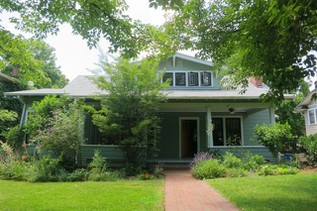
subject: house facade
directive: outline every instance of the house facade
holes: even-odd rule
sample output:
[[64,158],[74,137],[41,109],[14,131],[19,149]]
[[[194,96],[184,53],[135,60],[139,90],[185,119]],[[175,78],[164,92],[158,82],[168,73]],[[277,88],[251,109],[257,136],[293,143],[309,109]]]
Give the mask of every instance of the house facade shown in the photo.
[[317,93],[317,89],[314,89],[314,90],[310,92],[300,104],[295,108],[295,112],[300,113],[302,113],[305,119],[305,125],[306,135],[312,135],[317,133],[317,97],[316,99]]
[[[248,151],[252,153],[263,155],[267,160],[271,160],[272,156],[268,149],[258,143],[254,136],[254,129],[257,124],[270,124],[275,121],[274,110],[268,103],[261,102],[260,96],[267,93],[269,88],[259,80],[250,79],[249,86],[245,92],[241,94],[242,89],[227,90],[222,87],[217,73],[213,71],[213,63],[177,53],[176,55],[160,63],[158,71],[165,71],[163,80],[170,80],[170,87],[164,90],[167,94],[168,101],[161,104],[159,115],[162,119],[160,139],[158,145],[159,152],[157,156],[148,155],[149,162],[178,162],[191,160],[197,152],[206,151],[222,153],[229,150],[238,154]],[[6,93],[7,96],[14,96],[20,98],[25,104],[22,121],[26,123],[32,102],[50,94],[67,95],[74,98],[85,98],[87,103],[96,103],[94,96],[107,96],[106,92],[101,90],[92,82],[91,78],[96,76],[79,76],[62,89],[40,89]],[[121,161],[124,157],[119,147],[108,142],[100,134],[97,127],[92,124],[91,117],[87,114],[85,118],[82,152],[82,162],[84,166],[90,162],[95,149],[100,149],[103,155],[111,162]]]

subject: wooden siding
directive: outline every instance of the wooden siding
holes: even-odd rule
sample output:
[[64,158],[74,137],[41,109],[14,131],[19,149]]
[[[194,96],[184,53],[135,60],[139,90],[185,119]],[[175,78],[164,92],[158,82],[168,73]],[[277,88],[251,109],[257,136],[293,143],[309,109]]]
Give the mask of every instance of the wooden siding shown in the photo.
[[159,151],[158,156],[159,159],[179,159],[179,119],[182,117],[186,118],[187,117],[195,117],[199,118],[199,120],[200,148],[201,151],[205,151],[207,149],[206,144],[207,146],[206,139],[207,141],[206,128],[206,113],[200,112],[201,113],[189,112],[165,112],[160,114],[161,119],[162,117],[162,122],[161,126],[162,126],[159,143],[158,144]]
[[305,122],[306,134],[307,135],[312,135],[317,133],[317,124],[314,124],[310,125],[309,123],[308,114],[306,110],[304,113]]
[[265,109],[257,112],[248,114],[243,117],[243,121],[244,139],[244,145],[246,146],[250,146],[259,145],[254,135],[254,129],[257,124],[261,125],[262,124],[271,124],[270,114],[270,110],[269,109]]
[[[172,66],[173,62],[173,58],[168,59],[167,61],[161,62],[158,68],[159,71],[163,71],[161,70],[168,71],[173,71],[177,72],[177,71],[181,72],[192,71],[212,71],[212,67],[207,65],[197,63],[179,58],[176,57],[175,62],[175,66]],[[212,76],[213,82],[212,80],[213,88],[219,88],[220,86],[220,82],[217,76],[214,72],[212,72]],[[199,87],[202,88],[207,88],[205,87]]]
[[83,166],[87,166],[92,160],[93,155],[95,150],[100,150],[102,156],[106,158],[109,163],[124,163],[124,155],[120,148],[117,146],[97,145],[83,145],[82,148],[82,164]]

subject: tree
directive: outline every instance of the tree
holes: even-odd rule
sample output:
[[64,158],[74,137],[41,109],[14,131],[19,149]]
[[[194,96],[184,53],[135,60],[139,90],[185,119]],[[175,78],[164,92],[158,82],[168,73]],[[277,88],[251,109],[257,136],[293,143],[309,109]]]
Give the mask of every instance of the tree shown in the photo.
[[14,18],[12,19],[17,25],[21,29],[42,38],[49,34],[57,34],[59,30],[60,25],[66,23],[70,24],[73,29],[73,33],[81,35],[88,43],[89,47],[95,47],[101,38],[106,38],[110,43],[110,52],[121,51],[127,57],[136,57],[137,53],[145,48],[151,41],[151,37],[154,27],[133,20],[124,14],[128,7],[124,0],[51,0],[41,0],[37,1],[29,0],[6,0],[0,2],[0,9],[12,12],[16,12],[20,14],[20,18]]
[[119,59],[115,64],[103,63],[104,69],[106,73],[106,77],[99,77],[96,81],[97,85],[108,93],[106,98],[101,99],[101,110],[89,108],[93,113],[93,123],[98,126],[100,131],[106,136],[115,138],[125,153],[128,164],[134,166],[140,166],[144,163],[146,156],[154,156],[158,150],[156,146],[158,139],[158,135],[160,128],[159,124],[160,122],[158,115],[159,106],[161,102],[165,101],[165,95],[162,91],[163,88],[167,87],[167,83],[161,83],[161,79],[162,75],[157,75],[157,62],[150,60],[143,60],[139,62],[131,62],[125,59]]
[[80,144],[83,127],[82,113],[81,111],[82,101],[70,99],[65,96],[60,97],[54,96],[46,96],[43,100],[33,103],[32,107],[33,111],[29,116],[25,130],[29,137],[29,142],[37,144],[37,149],[41,151],[47,152],[54,156],[59,158],[60,164],[68,170],[72,170],[80,165],[81,142]]
[[[67,81],[65,77],[61,72],[55,63],[56,57],[55,59],[54,49],[48,45],[44,42],[38,39],[26,39],[20,35],[16,36],[9,32],[5,30],[0,30],[0,70],[4,73],[15,77],[19,80],[22,85],[27,85],[28,81],[33,81],[37,88],[50,87],[62,87],[66,85]],[[16,90],[6,90],[9,91],[18,91]]]
[[[231,75],[236,85],[241,84],[246,87],[248,83],[247,78],[253,76],[262,78],[271,88],[270,96],[282,98],[284,92],[293,91],[299,87],[300,79],[316,75],[316,55],[311,52],[317,49],[317,2],[313,0],[301,1],[296,0],[282,1],[278,0],[264,1],[259,0],[255,1],[247,0],[219,0],[209,1],[199,0],[177,1],[178,0],[170,1],[154,0],[158,5],[162,5],[176,10],[172,19],[166,26],[167,33],[173,34],[174,38],[180,40],[180,47],[198,51],[198,55],[206,59],[212,59],[216,70],[223,72]],[[172,7],[169,3],[173,3]]]
[[294,137],[299,137],[305,134],[305,120],[303,115],[299,113],[295,113],[294,110],[297,105],[309,94],[309,84],[303,80],[300,87],[295,94],[295,98],[291,100],[286,99],[280,102],[277,106],[276,112],[274,113],[278,116],[277,121],[278,122],[284,124],[289,124],[291,128],[291,133],[292,133]]

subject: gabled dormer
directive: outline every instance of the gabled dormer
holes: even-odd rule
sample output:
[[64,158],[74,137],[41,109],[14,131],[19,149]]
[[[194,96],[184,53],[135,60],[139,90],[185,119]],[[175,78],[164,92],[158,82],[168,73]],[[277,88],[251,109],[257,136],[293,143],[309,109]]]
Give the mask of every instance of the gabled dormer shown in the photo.
[[212,70],[212,62],[197,59],[193,57],[178,53],[175,55],[164,61],[160,63],[158,72],[165,71],[165,73],[162,80],[165,81],[170,80],[170,89],[219,89],[218,82],[216,75]]

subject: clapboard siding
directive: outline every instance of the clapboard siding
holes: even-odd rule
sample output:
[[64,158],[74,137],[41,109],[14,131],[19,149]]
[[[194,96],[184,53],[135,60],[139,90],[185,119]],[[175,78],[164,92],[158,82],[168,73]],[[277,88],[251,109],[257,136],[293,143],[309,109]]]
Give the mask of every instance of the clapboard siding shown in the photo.
[[106,160],[110,163],[123,163],[124,161],[124,155],[120,148],[118,146],[96,145],[83,145],[82,148],[82,164],[83,166],[87,166],[91,161],[95,150],[100,150],[102,156],[106,158]]

